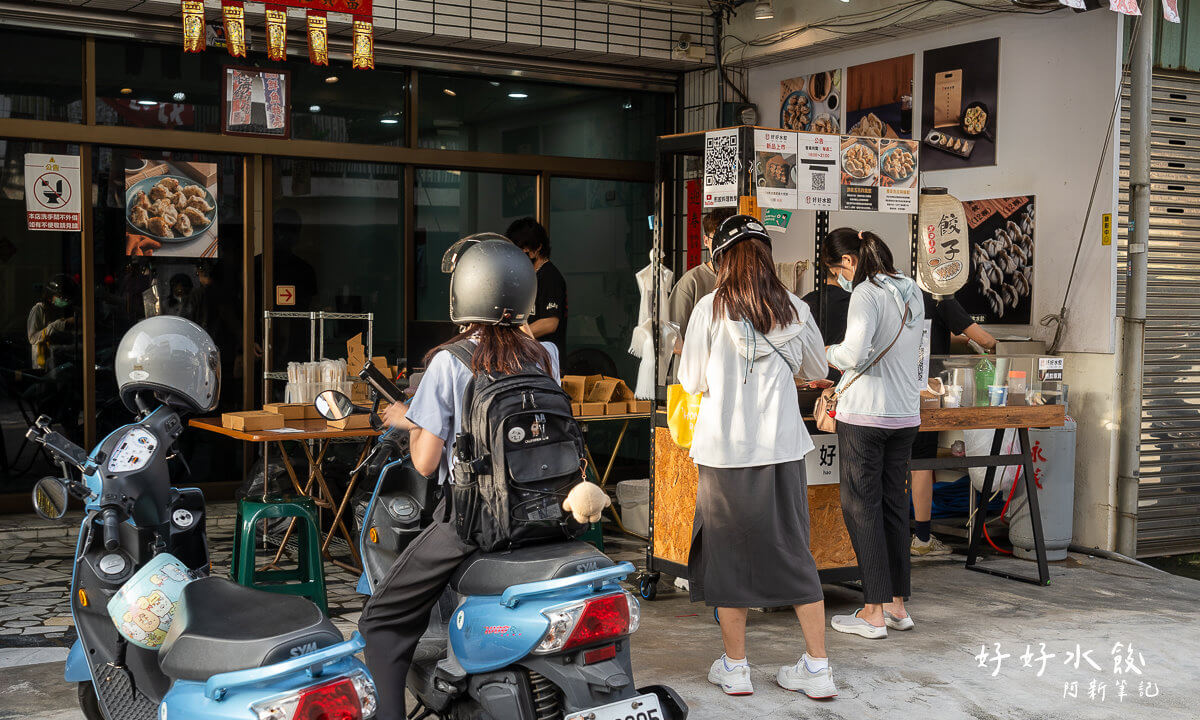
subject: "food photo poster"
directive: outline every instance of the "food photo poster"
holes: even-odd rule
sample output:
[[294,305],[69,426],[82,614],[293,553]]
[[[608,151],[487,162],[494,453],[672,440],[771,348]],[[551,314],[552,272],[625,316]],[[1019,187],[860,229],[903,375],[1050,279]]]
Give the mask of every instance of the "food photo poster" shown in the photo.
[[856,136],[901,139],[912,138],[912,98],[914,55],[907,55],[848,68],[846,75],[846,124],[849,129],[845,134]]
[[922,171],[989,166],[996,165],[996,131],[998,124],[999,37],[986,40],[929,50],[923,55],[923,93],[921,130],[925,146],[930,149],[922,159]]
[[786,130],[833,135],[841,134],[842,95],[843,70],[837,69],[795,77],[781,82],[779,127]]
[[125,180],[126,255],[133,257],[181,257],[216,258],[218,251],[217,165],[213,163],[136,159],[131,158],[126,165]]
[[956,294],[956,299],[977,323],[1029,324],[1031,319],[1036,218],[1034,195],[963,201],[970,251],[970,272],[967,283]]

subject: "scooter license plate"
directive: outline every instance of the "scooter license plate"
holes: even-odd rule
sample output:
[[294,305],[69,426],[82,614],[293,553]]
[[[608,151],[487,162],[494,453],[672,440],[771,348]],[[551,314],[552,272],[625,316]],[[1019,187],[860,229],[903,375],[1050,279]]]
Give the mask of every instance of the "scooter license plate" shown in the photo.
[[565,720],[665,720],[660,705],[659,698],[653,694],[648,694],[606,705],[574,713],[567,716]]

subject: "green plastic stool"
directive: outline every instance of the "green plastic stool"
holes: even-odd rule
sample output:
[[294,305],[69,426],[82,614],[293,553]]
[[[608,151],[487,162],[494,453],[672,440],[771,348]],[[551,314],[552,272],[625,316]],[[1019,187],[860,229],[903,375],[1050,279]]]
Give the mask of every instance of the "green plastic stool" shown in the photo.
[[[310,498],[269,498],[265,501],[240,500],[238,505],[236,531],[230,578],[241,585],[271,592],[307,597],[328,616],[328,611],[320,543],[319,522],[315,503]],[[256,528],[260,521],[275,518],[295,518],[295,532],[298,543],[298,566],[292,570],[258,570],[256,566]]]

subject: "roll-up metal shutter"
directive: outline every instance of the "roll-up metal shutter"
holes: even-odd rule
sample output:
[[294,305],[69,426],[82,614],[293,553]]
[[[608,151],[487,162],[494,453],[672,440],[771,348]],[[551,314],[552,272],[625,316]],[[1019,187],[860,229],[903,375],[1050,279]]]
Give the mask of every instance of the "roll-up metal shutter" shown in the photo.
[[[1200,76],[1159,71],[1154,74],[1151,156],[1151,208],[1140,466],[1137,555],[1143,557],[1200,551]],[[1128,215],[1128,89],[1126,85],[1123,105],[1118,266],[1118,304],[1124,308]]]

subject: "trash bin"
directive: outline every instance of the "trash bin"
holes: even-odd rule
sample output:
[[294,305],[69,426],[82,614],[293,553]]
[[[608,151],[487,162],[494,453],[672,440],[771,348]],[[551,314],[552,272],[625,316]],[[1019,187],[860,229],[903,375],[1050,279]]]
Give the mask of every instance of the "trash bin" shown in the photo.
[[[1039,485],[1038,496],[1042,527],[1048,561],[1065,560],[1072,537],[1076,435],[1076,423],[1068,418],[1063,427],[1029,430],[1029,436],[1032,449],[1034,471]],[[1013,546],[1015,556],[1029,560],[1036,560],[1028,503],[1023,483],[1027,480],[1023,477],[1018,480],[1009,508],[1009,538]]]
[[627,530],[638,535],[649,536],[649,479],[639,479],[619,482],[616,486],[616,494],[620,508],[622,523]]

